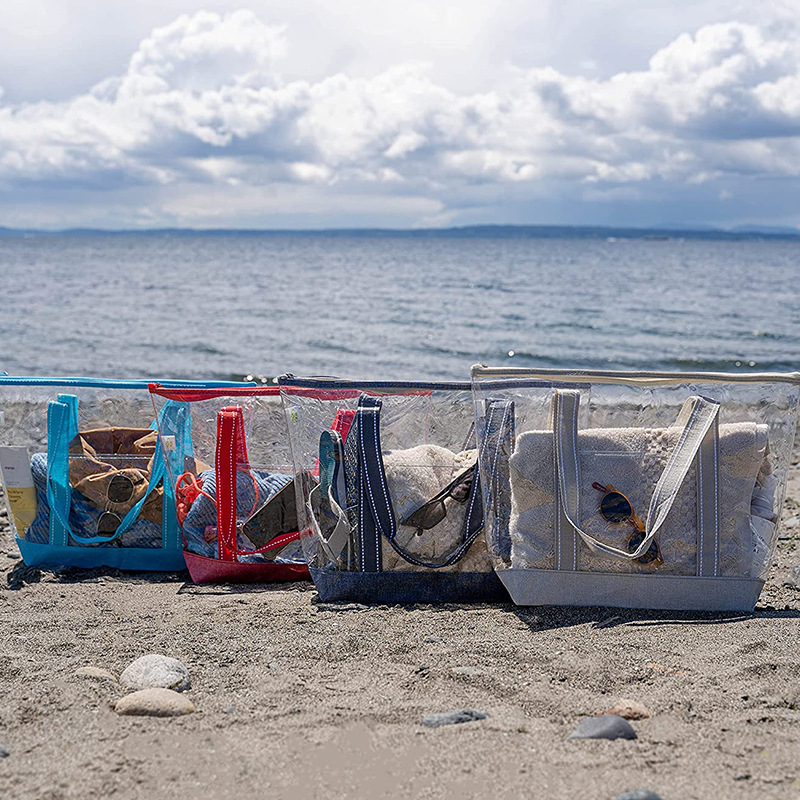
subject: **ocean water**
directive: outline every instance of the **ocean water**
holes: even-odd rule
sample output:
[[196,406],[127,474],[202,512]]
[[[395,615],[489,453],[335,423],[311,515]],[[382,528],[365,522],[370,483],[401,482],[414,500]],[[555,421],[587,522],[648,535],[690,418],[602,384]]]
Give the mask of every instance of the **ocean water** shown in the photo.
[[800,242],[769,240],[722,241],[694,240],[493,238],[293,235],[92,235],[0,237],[0,369],[12,374],[240,378],[249,374],[271,378],[284,372],[366,378],[466,378],[471,364],[560,367],[745,370],[800,370]]

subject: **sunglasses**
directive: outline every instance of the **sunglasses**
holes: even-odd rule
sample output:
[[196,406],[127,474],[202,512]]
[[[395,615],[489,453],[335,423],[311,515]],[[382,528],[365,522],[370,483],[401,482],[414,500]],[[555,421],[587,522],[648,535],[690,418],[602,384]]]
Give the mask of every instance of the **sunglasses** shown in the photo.
[[[120,473],[112,477],[108,484],[106,492],[108,501],[112,503],[126,503],[133,497],[135,486],[133,480],[127,476]],[[105,510],[97,520],[97,536],[114,536],[123,519],[114,512]]]
[[[599,508],[601,516],[610,523],[618,523],[630,521],[635,530],[628,539],[628,552],[633,553],[640,546],[646,535],[646,528],[644,523],[635,513],[629,499],[612,485],[605,486],[595,481],[592,485],[596,490],[604,493]],[[652,566],[660,566],[663,561],[657,541],[654,539],[646,552],[634,561],[641,564]]]
[[443,521],[447,515],[446,499],[451,498],[462,505],[469,499],[477,465],[473,465],[459,475],[449,484],[445,487],[434,497],[400,521],[401,525],[416,528],[418,536],[425,530],[429,530]]

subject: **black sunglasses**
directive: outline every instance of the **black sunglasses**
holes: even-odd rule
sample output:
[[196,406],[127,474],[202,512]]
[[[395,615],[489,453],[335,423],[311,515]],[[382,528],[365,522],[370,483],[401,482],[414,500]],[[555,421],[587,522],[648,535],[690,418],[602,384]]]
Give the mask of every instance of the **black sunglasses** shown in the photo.
[[416,528],[418,534],[434,527],[444,520],[447,515],[447,507],[444,501],[449,497],[461,504],[466,503],[469,498],[477,465],[473,465],[458,476],[434,497],[400,521],[401,525]]

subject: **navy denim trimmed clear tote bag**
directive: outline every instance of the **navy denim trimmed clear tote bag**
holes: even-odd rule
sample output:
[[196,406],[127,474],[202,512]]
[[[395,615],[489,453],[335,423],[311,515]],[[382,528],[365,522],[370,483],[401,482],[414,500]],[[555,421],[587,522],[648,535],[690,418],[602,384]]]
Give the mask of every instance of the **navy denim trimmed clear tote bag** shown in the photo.
[[[159,440],[156,419],[147,381],[80,378],[42,378],[0,377],[0,464],[9,514],[24,563],[31,566],[111,567],[132,570],[179,570],[185,568],[176,517],[174,493],[168,478],[168,462],[192,458],[189,404],[173,402],[158,410],[158,424],[172,431],[175,447],[164,453]],[[245,386],[241,383],[176,381],[164,383],[178,387]]]
[[483,534],[483,506],[479,480],[470,388],[468,383],[362,382],[285,376],[279,379],[294,460],[301,539],[313,580],[323,601],[340,600],[399,603],[504,600],[508,598],[493,570]]

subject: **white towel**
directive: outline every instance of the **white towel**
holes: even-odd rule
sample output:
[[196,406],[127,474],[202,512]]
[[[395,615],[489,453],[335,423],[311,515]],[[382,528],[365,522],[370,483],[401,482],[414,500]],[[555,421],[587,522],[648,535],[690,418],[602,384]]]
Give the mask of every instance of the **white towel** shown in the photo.
[[[652,493],[681,431],[677,427],[657,429],[639,428],[608,428],[579,431],[578,442],[580,480],[578,525],[587,533],[624,551],[634,528],[630,522],[609,523],[598,513],[602,495],[591,483],[610,484],[629,498],[637,515],[645,520]],[[733,423],[719,426],[719,469],[720,513],[719,576],[757,577],[767,558],[764,549],[772,543],[768,531],[770,513],[759,512],[758,532],[751,522],[751,506],[758,476],[770,473],[767,443],[768,427],[753,423]],[[528,431],[519,435],[510,462],[512,567],[555,569],[555,482],[553,456],[553,435],[551,431]],[[659,568],[594,552],[579,542],[578,569],[603,572],[661,573],[679,575],[695,575],[698,531],[696,465],[691,466],[668,518],[656,537],[664,563]],[[765,495],[762,491],[755,501],[763,505]]]
[[[456,477],[476,462],[477,451],[473,449],[457,453],[439,446],[427,444],[408,449],[388,451],[382,453],[388,486],[397,521],[397,544],[423,561],[437,561],[453,550],[463,538],[465,520],[470,501],[460,503],[450,498],[446,499],[447,516],[436,526],[419,534],[414,528],[399,525],[401,520],[433,498]],[[479,534],[462,559],[439,571],[466,572],[484,572],[492,569],[483,535]],[[382,547],[383,569],[389,571],[423,571],[427,568],[414,565],[402,558],[384,538]]]

